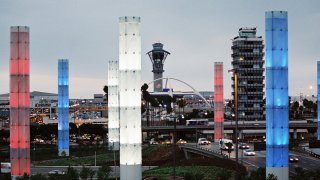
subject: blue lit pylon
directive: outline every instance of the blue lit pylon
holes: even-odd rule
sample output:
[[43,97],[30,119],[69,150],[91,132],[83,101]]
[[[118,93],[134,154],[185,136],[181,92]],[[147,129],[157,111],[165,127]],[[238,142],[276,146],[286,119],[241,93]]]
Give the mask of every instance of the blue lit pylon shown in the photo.
[[288,144],[289,140],[288,115],[288,28],[287,11],[270,11],[266,13],[266,20],[265,18],[266,26],[266,175],[273,174],[279,179],[284,180],[288,180]]
[[58,62],[58,150],[59,156],[69,156],[69,86],[69,73],[68,75],[69,68],[69,64],[67,59],[60,59]]

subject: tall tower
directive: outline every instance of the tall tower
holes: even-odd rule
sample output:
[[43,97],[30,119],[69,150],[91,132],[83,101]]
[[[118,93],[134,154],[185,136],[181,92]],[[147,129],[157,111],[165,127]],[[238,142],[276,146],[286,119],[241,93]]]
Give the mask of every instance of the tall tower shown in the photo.
[[[244,120],[253,121],[264,121],[264,104],[263,100],[264,92],[263,87],[264,89],[264,78],[263,74],[264,70],[263,66],[264,62],[263,57],[264,55],[263,50],[264,46],[263,44],[263,40],[261,36],[256,36],[256,28],[239,28],[239,36],[235,37],[232,42],[232,56],[233,60],[232,63],[233,69],[237,72],[238,78],[238,119],[240,121],[246,121]],[[235,79],[233,75],[232,80],[233,82],[232,87],[235,92]]]
[[278,177],[278,179],[284,180],[288,180],[288,159],[289,127],[288,121],[289,117],[288,102],[288,26],[287,11],[270,11],[265,13],[266,33],[266,175],[271,173]]
[[223,86],[223,62],[215,62],[214,65],[214,126],[215,124],[214,131],[214,136],[215,142],[216,142],[220,141],[218,140],[224,138],[224,128],[223,124],[224,120],[224,105]]
[[29,75],[30,71],[29,46],[29,27],[21,26],[13,26],[11,28],[10,45],[11,43],[10,52],[10,148],[11,170],[11,174],[13,178],[19,176],[23,176],[24,173],[30,174],[30,106]]
[[69,156],[69,61],[66,59],[59,59],[58,62],[58,150],[59,156]]
[[119,99],[118,86],[119,82],[118,73],[119,65],[118,61],[109,61],[108,64],[108,141],[109,149],[118,150],[120,145],[119,142],[119,132],[120,134],[119,127]]
[[[154,74],[154,80],[159,79],[163,77],[163,72],[164,72],[163,68],[167,55],[171,54],[169,52],[164,50],[163,48],[163,44],[161,43],[154,43],[153,46],[153,50],[152,50],[147,53],[153,65],[153,69],[152,71]],[[154,82],[154,92],[162,92],[163,88],[163,83],[162,79]]]
[[[320,104],[320,61],[317,61],[317,92],[318,90],[317,97],[317,104]],[[318,123],[317,134],[317,140],[320,140],[320,105],[318,106],[317,107],[317,113],[318,111],[317,115],[318,113],[317,117],[318,121],[317,119]]]
[[119,17],[120,28],[119,47],[119,93],[120,99],[119,103],[120,109],[120,180],[142,179],[142,154],[141,143],[142,139],[141,126],[141,51],[140,17],[127,17]]

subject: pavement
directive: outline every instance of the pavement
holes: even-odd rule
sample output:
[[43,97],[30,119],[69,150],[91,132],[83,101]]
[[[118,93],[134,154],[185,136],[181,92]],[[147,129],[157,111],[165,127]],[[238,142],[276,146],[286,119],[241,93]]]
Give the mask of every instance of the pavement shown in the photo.
[[[290,174],[295,174],[295,170],[293,170],[297,167],[301,167],[307,170],[312,170],[312,171],[316,170],[320,170],[320,160],[316,158],[308,156],[308,155],[300,153],[290,151],[289,155],[293,155],[298,157],[300,161],[292,163],[289,163],[289,170]],[[239,163],[241,163],[245,166],[246,166],[248,170],[252,170],[256,169],[260,167],[265,167],[266,165],[265,161],[266,157],[266,151],[255,151],[257,155],[253,156],[245,156],[242,149],[239,149],[238,153]],[[220,150],[219,143],[215,142],[211,143],[213,144],[207,145],[201,145],[202,148],[207,148],[207,149],[219,151]],[[235,150],[233,150],[230,154],[230,158],[235,160]],[[320,155],[320,149],[312,149],[314,153],[319,152]],[[222,151],[223,154],[229,155],[227,151]],[[253,150],[253,144],[249,144],[251,150],[252,148]],[[196,146],[195,142],[194,145]]]

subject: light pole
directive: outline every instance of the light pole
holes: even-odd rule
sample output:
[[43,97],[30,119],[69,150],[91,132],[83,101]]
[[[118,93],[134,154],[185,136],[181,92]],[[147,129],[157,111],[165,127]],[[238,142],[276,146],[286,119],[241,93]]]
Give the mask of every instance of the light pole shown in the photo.
[[229,72],[233,73],[234,77],[234,100],[235,106],[234,104],[235,108],[234,110],[235,112],[235,137],[236,149],[235,147],[236,153],[235,152],[236,160],[236,168],[238,171],[238,74],[236,70],[237,69],[232,69],[227,72]]
[[175,168],[176,164],[176,151],[175,153],[176,145],[176,115],[174,115],[174,128],[173,141],[173,145],[174,149],[173,147],[174,152],[173,150],[174,161],[174,165],[173,172],[174,180],[176,179],[176,166]]

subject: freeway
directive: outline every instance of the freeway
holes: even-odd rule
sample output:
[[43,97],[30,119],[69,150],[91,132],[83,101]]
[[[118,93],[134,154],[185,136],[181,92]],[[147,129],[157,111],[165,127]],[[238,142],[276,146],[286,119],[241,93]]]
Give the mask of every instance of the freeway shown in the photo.
[[[300,161],[293,163],[289,163],[289,168],[290,174],[294,174],[295,172],[294,168],[298,167],[301,167],[307,170],[312,170],[312,171],[316,170],[320,170],[320,159],[315,158],[301,153],[291,152],[290,151],[290,155],[298,156],[299,160]],[[238,155],[239,159],[239,163],[241,163],[245,166],[246,166],[248,170],[251,170],[256,169],[260,167],[265,167],[266,163],[265,162],[266,152],[264,151],[256,151],[256,156],[244,156],[243,151],[244,150],[239,149]],[[219,143],[213,143],[210,145],[201,145],[201,149],[206,149],[215,151],[219,151],[220,150],[219,145]],[[235,160],[235,151],[230,152],[230,158],[234,160]],[[228,151],[222,151],[222,153],[228,155]],[[251,149],[253,149],[253,145],[249,144]],[[196,146],[195,142],[194,144],[189,144],[195,146]]]
[[[197,125],[189,126],[181,125],[177,125],[176,128],[177,131],[186,131],[205,130],[214,130],[214,125]],[[289,126],[290,129],[303,129],[314,130],[314,132],[317,128],[317,123],[290,123]],[[171,126],[148,126],[150,127],[143,126],[142,129],[142,131],[146,132],[147,131],[173,131],[175,127]],[[260,124],[239,124],[238,127],[239,130],[256,129],[266,129],[266,124],[264,123]],[[235,124],[225,124],[224,127],[225,130],[231,130],[235,129]]]

